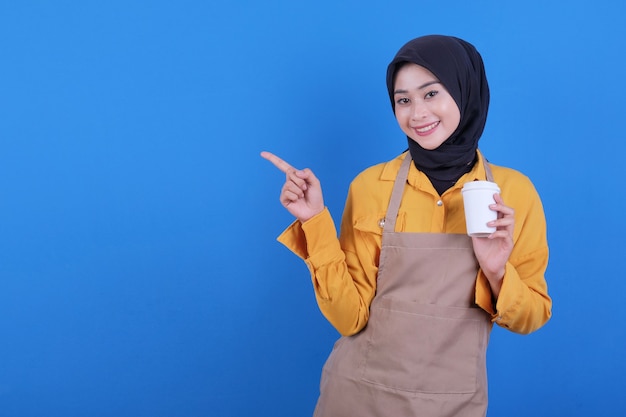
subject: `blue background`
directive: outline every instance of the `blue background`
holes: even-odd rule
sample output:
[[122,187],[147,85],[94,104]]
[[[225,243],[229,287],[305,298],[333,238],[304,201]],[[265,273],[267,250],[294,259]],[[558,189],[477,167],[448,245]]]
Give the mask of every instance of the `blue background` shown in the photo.
[[338,222],[350,180],[363,168],[390,159],[406,148],[405,138],[396,125],[387,98],[384,78],[387,64],[401,44],[417,36],[436,32],[459,36],[475,44],[484,57],[492,93],[490,116],[480,147],[493,163],[514,167],[531,177],[542,197],[548,222],[551,257],[547,277],[554,302],[553,319],[537,333],[524,337],[495,328],[489,350],[490,416],[613,416],[626,409],[625,397],[624,234],[623,170],[626,51],[625,7],[616,1],[525,2],[479,1],[229,1],[1,1],[0,11],[0,416],[310,416],[316,399],[321,367],[337,335],[316,308],[307,267],[274,239],[293,220],[277,201],[283,175],[257,154],[269,149],[299,167],[311,167],[322,181],[327,205]]

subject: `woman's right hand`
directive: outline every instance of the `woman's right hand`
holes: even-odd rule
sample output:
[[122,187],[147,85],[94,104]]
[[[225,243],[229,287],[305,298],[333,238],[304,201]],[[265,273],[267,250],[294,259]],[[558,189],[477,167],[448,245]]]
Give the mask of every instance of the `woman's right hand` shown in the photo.
[[263,151],[260,156],[269,161],[273,164],[286,175],[286,181],[281,190],[280,199],[281,204],[302,223],[306,221],[323,211],[324,205],[321,184],[310,169],[298,170],[277,156],[269,152]]

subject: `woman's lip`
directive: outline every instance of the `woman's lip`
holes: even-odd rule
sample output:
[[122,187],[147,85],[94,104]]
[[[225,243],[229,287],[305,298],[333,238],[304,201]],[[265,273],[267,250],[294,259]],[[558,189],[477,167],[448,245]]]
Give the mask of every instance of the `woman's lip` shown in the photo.
[[417,135],[422,136],[426,136],[432,133],[438,126],[440,122],[439,121],[428,124],[420,126],[414,127],[413,128]]

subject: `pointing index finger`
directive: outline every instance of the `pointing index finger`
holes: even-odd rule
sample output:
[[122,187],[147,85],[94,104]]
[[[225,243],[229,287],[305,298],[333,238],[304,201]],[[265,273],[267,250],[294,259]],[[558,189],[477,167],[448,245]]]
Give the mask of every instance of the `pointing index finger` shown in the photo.
[[269,152],[265,151],[263,151],[262,153],[261,151],[261,156],[265,159],[269,161],[280,170],[284,173],[287,173],[289,170],[296,169],[293,167],[285,161],[277,156]]

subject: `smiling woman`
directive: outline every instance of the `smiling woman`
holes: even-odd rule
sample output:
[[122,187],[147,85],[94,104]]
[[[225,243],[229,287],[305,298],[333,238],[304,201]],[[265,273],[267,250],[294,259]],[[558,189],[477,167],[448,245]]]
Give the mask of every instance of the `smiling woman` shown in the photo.
[[[315,417],[392,415],[398,417],[423,415],[443,417],[463,416],[484,417],[487,406],[486,349],[493,322],[516,333],[531,333],[544,325],[551,316],[551,303],[544,275],[548,259],[545,217],[539,197],[530,181],[516,170],[489,164],[478,150],[478,142],[485,124],[489,100],[489,91],[481,57],[472,45],[456,37],[433,35],[414,39],[402,47],[387,68],[387,86],[398,124],[409,140],[409,151],[386,163],[367,168],[352,182],[344,211],[339,238],[324,201],[320,182],[310,169],[300,170],[267,151],[261,154],[287,176],[280,195],[281,204],[297,219],[278,239],[306,262],[310,271],[319,308],[341,335],[323,369]],[[485,237],[467,236],[461,189],[464,183],[485,180],[499,184],[502,192],[494,194],[490,208],[498,217],[485,223],[495,231]]]

